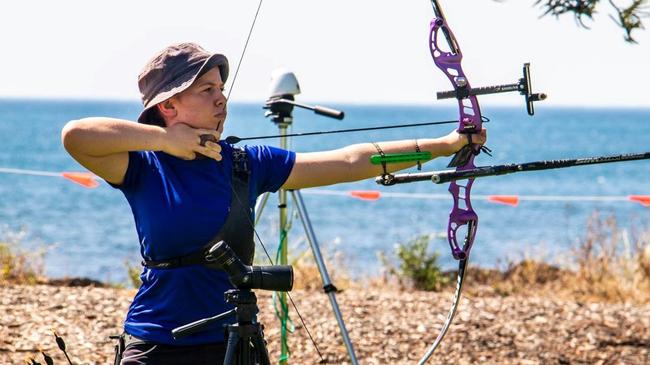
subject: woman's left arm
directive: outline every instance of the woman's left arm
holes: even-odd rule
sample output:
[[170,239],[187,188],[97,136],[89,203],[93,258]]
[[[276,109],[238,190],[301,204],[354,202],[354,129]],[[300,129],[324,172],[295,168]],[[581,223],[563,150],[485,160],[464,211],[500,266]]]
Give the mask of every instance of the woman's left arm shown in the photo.
[[[370,156],[379,153],[376,147],[371,143],[350,145],[336,150],[306,153],[297,153],[295,163],[289,177],[281,188],[290,190],[306,188],[360,180],[381,175],[383,171],[382,165],[374,165],[370,163]],[[433,159],[442,156],[450,156],[467,144],[467,137],[454,131],[444,137],[432,139],[417,139],[417,145],[422,152],[430,151]],[[416,140],[411,139],[376,143],[385,154],[411,152],[416,152]],[[414,166],[416,162],[388,163],[386,167],[388,173],[405,169]],[[486,131],[484,128],[480,135],[472,140],[482,145],[486,139]]]

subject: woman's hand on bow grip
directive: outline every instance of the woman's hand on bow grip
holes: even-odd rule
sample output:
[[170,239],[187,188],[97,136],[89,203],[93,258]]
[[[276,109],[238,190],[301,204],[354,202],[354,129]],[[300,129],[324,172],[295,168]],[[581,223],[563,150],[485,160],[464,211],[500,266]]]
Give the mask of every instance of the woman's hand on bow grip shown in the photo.
[[[443,137],[449,146],[449,149],[446,154],[448,156],[452,155],[457,152],[462,148],[469,143],[468,134],[459,133],[455,130],[450,133],[447,136]],[[471,140],[472,144],[484,145],[487,140],[487,129],[482,128],[480,132],[476,134],[471,134]]]
[[221,146],[217,143],[221,135],[219,131],[204,129],[196,129],[182,123],[177,123],[165,129],[167,134],[166,135],[163,151],[176,157],[186,160],[192,160],[196,158],[198,154],[211,158],[217,161],[222,160],[221,151]]

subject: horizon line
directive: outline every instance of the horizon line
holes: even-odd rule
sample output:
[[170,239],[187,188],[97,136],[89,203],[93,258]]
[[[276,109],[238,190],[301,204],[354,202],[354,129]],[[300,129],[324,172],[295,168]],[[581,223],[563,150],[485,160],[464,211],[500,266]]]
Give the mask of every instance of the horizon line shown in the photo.
[[[104,97],[84,96],[86,97],[70,96],[35,96],[13,95],[0,95],[0,101],[41,101],[64,102],[112,102],[141,104],[141,101],[134,98]],[[304,103],[349,105],[350,106],[398,106],[436,107],[451,108],[456,107],[456,103],[452,101],[446,101],[440,102],[432,98],[432,103],[420,101],[395,101],[391,102],[378,100],[374,101],[369,100],[365,101],[356,102],[336,100],[315,100],[307,98],[300,101]],[[536,105],[536,109],[542,109],[557,108],[561,109],[576,108],[603,109],[650,109],[650,105],[618,104],[620,105],[602,105],[550,103],[540,105]],[[262,105],[267,101],[262,99],[244,99],[242,100],[234,100],[228,103],[233,104],[248,105],[257,104]],[[480,106],[486,106],[504,108],[513,108],[520,107],[522,103],[507,103],[491,102]]]

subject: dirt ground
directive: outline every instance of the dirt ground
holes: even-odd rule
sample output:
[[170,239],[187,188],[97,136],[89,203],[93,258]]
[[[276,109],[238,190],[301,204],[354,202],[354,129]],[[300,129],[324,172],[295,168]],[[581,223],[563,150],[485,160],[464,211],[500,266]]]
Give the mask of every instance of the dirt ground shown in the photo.
[[[500,296],[487,290],[473,290],[463,295],[456,318],[443,342],[429,362],[434,364],[650,364],[650,305],[640,305],[580,302],[556,298],[549,294]],[[122,320],[135,290],[86,286],[80,287],[41,285],[32,286],[7,285],[0,287],[0,364],[24,364],[29,356],[44,364],[40,349],[52,356],[56,364],[67,364],[52,335],[52,328],[66,341],[68,352],[74,364],[112,364],[114,343],[107,336],[120,333]],[[336,295],[360,364],[415,364],[436,337],[449,308],[452,292],[405,292],[393,289],[349,290]],[[292,295],[326,362],[330,364],[350,363],[326,294],[320,292],[295,290]],[[290,364],[317,364],[320,359],[292,307],[291,312],[296,329],[289,339],[291,353]],[[272,363],[279,357],[279,322],[274,318],[271,295],[265,292],[258,292],[261,313],[259,319],[266,326],[265,334]]]

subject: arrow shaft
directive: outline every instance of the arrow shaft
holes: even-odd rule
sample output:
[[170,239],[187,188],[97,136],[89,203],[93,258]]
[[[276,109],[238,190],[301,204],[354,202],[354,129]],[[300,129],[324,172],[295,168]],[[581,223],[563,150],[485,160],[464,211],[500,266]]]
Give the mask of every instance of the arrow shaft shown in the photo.
[[650,159],[650,152],[646,152],[635,154],[625,154],[605,156],[574,159],[548,160],[516,164],[511,164],[481,167],[471,169],[455,171],[450,170],[442,171],[412,173],[398,174],[394,175],[389,183],[381,178],[376,178],[377,184],[388,185],[421,181],[431,181],[437,184],[441,184],[453,181],[463,180],[482,177],[502,175],[520,172],[546,170],[588,165],[640,160]]
[[480,177],[501,175],[519,172],[547,170],[579,166],[639,160],[650,159],[650,152],[635,154],[626,154],[575,159],[568,159],[540,161],[518,164],[513,164],[483,167],[461,171],[453,171],[435,172],[431,174],[431,179],[434,183],[441,184],[447,182]]

